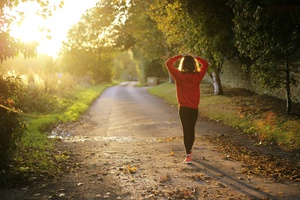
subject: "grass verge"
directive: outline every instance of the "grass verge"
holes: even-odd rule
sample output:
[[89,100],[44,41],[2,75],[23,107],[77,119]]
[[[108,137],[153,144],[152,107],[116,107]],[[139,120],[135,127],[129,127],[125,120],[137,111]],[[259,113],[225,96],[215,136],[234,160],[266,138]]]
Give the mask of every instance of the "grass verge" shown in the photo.
[[[213,89],[210,83],[203,83],[201,86],[201,100],[199,108],[199,111],[201,115],[224,124],[241,130],[241,132],[249,134],[258,138],[261,144],[276,143],[283,149],[287,151],[300,151],[300,125],[299,114],[292,116],[285,115],[285,102],[281,100],[271,97],[257,95],[244,90],[223,88],[225,95],[221,96],[214,96],[212,92]],[[177,104],[175,84],[164,83],[149,89],[149,92],[164,99],[171,104],[175,105]],[[294,105],[297,112],[299,105]]]

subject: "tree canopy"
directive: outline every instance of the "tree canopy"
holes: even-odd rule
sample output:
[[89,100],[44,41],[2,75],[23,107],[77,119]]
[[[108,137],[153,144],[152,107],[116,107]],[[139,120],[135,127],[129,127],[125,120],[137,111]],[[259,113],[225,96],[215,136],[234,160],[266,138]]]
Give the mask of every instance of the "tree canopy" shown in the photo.
[[122,15],[120,15],[123,7],[125,8],[124,2],[117,2],[119,3],[108,1],[102,1],[97,3],[95,7],[90,9],[82,16],[81,20],[68,31],[67,40],[63,44],[62,53],[64,56],[64,69],[69,72],[76,75],[91,75],[96,82],[107,81],[111,81],[112,75],[112,62],[115,55],[116,49],[113,47],[115,43],[114,37],[115,27],[122,23]]
[[138,61],[138,67],[139,77],[140,81],[144,82],[147,76],[154,76],[163,77],[167,75],[166,71],[162,70],[164,69],[161,64],[164,62],[162,57],[166,55],[165,54],[166,47],[163,35],[160,30],[157,29],[157,23],[149,17],[150,7],[151,3],[146,1],[137,0],[133,0],[128,7],[127,13],[127,17],[124,25],[120,26],[118,32],[118,46],[123,46],[124,49],[130,48],[132,50],[134,58]]
[[234,23],[235,44],[241,54],[248,57],[253,61],[253,65],[250,66],[250,71],[253,75],[257,76],[262,84],[268,88],[279,88],[286,87],[287,111],[291,112],[291,85],[296,85],[295,73],[299,71],[299,58],[300,36],[300,2],[296,0],[271,0],[257,1],[233,0],[231,3],[235,14],[233,19]]
[[25,58],[37,55],[36,54],[36,49],[39,44],[35,42],[25,43],[10,36],[10,29],[11,23],[15,20],[20,17],[22,21],[23,12],[11,12],[13,8],[17,6],[20,2],[37,2],[41,7],[37,14],[41,16],[46,18],[46,17],[51,15],[53,10],[57,9],[58,7],[62,7],[64,4],[63,0],[56,4],[51,4],[49,0],[2,0],[0,3],[0,42],[1,40],[0,47],[0,61],[2,62],[7,59],[16,57],[21,52],[25,57]]
[[151,12],[148,14],[158,23],[158,29],[162,31],[166,39],[166,43],[171,52],[181,53],[184,52],[191,52],[199,55],[209,60],[211,67],[210,74],[214,81],[215,90],[215,94],[223,94],[220,78],[221,71],[223,66],[224,60],[232,57],[235,50],[233,43],[232,24],[231,20],[233,15],[231,8],[226,4],[227,0],[197,1],[192,0],[190,1],[178,0],[166,1],[168,0],[162,1],[157,0],[151,4]]

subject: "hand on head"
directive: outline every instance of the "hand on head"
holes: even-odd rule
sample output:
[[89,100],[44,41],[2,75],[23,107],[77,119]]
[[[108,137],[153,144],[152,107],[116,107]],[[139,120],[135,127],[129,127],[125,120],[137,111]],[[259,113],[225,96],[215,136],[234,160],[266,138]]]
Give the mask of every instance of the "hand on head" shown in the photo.
[[186,56],[190,54],[186,53],[182,53],[181,56],[185,57]]
[[196,58],[198,56],[192,53],[184,53],[180,55],[184,57],[185,56],[190,56],[194,58]]

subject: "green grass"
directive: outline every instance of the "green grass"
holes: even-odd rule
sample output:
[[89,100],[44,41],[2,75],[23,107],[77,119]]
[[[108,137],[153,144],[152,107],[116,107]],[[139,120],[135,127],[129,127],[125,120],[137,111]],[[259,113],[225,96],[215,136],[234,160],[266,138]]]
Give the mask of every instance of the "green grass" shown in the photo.
[[[259,140],[267,143],[270,142],[276,142],[283,150],[291,151],[300,150],[300,122],[299,118],[295,118],[285,115],[276,114],[276,106],[274,110],[270,109],[266,111],[262,105],[262,107],[256,102],[262,102],[263,100],[259,96],[255,96],[256,100],[253,99],[253,96],[249,97],[241,95],[237,96],[213,96],[212,91],[213,87],[209,84],[201,84],[201,97],[199,111],[201,115],[224,124],[238,129],[245,134],[250,134],[256,136]],[[173,105],[177,104],[175,84],[164,83],[149,89],[149,92],[164,99],[168,102]],[[271,102],[267,102],[267,104]]]
[[152,94],[160,97],[167,101],[169,103],[173,105],[176,105],[177,103],[176,93],[175,89],[175,85],[173,84],[164,83],[155,87],[149,88],[148,91]]

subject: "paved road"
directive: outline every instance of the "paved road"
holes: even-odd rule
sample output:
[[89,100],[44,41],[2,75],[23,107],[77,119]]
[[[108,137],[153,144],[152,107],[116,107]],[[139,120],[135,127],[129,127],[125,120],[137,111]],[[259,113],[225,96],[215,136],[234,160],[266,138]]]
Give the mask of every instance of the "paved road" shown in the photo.
[[165,103],[160,99],[149,94],[145,87],[134,87],[135,82],[127,82],[117,86],[112,87],[105,91],[90,109],[91,120],[97,123],[99,127],[93,131],[93,134],[98,135],[112,137],[130,137],[139,136],[143,137],[154,136],[159,137],[168,136],[170,132],[169,128],[176,132],[178,132],[180,128],[178,121],[177,110]]

